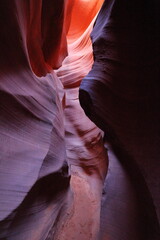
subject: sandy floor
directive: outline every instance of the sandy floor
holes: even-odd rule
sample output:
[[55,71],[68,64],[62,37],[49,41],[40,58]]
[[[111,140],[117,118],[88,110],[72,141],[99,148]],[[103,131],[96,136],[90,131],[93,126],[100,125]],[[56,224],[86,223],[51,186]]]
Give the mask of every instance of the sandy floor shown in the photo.
[[93,175],[89,176],[83,171],[83,169],[77,166],[71,166],[71,185],[74,196],[73,204],[71,208],[67,214],[67,220],[61,224],[60,228],[57,234],[56,240],[94,240],[97,238],[97,234],[99,229],[100,211],[100,200],[102,185],[101,181]]

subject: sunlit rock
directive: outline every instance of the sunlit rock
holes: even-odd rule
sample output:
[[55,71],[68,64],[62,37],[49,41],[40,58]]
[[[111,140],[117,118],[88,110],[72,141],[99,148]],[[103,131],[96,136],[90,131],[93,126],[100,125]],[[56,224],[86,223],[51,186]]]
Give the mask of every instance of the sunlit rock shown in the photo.
[[[52,69],[52,65],[59,65],[64,56],[63,52],[59,59],[58,57],[61,47],[66,51],[66,42],[61,41],[62,37],[66,38],[62,31],[63,26],[62,17],[58,20],[53,10],[59,7],[61,13],[64,6],[63,0],[53,7],[53,1],[47,1],[48,5],[42,4],[42,1],[14,1],[2,0],[0,3],[0,104],[0,239],[17,240],[28,240],[53,239],[58,222],[64,214],[69,199],[69,180],[64,137],[64,125],[62,105],[63,92],[62,85]],[[52,28],[53,20],[59,25],[59,30]],[[43,12],[48,11],[52,9],[44,19]],[[39,31],[42,25],[43,31]]]

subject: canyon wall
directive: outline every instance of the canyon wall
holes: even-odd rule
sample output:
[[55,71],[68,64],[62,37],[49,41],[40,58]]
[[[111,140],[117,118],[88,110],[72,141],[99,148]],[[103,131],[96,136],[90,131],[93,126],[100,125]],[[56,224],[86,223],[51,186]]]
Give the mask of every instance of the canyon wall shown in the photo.
[[159,176],[160,168],[159,160],[160,148],[159,134],[160,128],[159,122],[160,118],[160,97],[159,70],[160,42],[159,13],[160,7],[158,1],[126,1],[106,0],[98,16],[93,30],[91,34],[94,54],[94,63],[90,72],[83,80],[80,89],[80,102],[88,117],[100,127],[105,133],[106,144],[110,150],[109,156],[109,170],[104,189],[105,193],[103,197],[101,213],[101,228],[100,239],[136,239],[159,239],[160,201],[160,180]]
[[66,160],[66,154],[64,136],[64,119],[62,106],[62,102],[64,95],[62,85],[52,69],[59,66],[67,53],[66,35],[63,31],[65,5],[64,1],[35,1],[1,0],[0,5],[0,99],[0,210],[0,239],[24,240],[39,239],[52,239],[55,232],[55,225],[62,217],[71,197],[69,185],[70,177],[68,173],[68,166]]
[[155,0],[120,0],[67,0],[24,0],[0,0],[0,162],[0,240],[150,240],[159,240],[160,236],[159,222],[160,218],[160,180],[159,176],[160,168],[159,160],[160,150],[159,134],[160,130],[160,85],[159,81],[160,57],[160,4]]

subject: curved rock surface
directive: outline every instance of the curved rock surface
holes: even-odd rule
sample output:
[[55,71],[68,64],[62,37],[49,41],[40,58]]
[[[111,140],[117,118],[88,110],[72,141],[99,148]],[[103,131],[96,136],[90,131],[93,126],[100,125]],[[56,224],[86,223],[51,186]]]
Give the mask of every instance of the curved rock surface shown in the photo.
[[[2,0],[0,4],[0,109],[0,213],[0,239],[17,240],[52,239],[55,232],[55,227],[59,220],[63,215],[68,201],[69,193],[69,179],[64,138],[64,126],[62,104],[63,92],[62,85],[53,71],[51,71],[52,67],[59,66],[67,51],[66,40],[66,36],[63,32],[63,14],[65,5],[63,1],[16,1]],[[54,21],[56,28],[52,29]]]
[[[159,81],[160,57],[160,5],[157,0],[91,0],[67,0],[27,0],[23,1],[15,0],[0,0],[0,7],[0,184],[0,240],[103,240],[160,240],[159,224],[160,216],[160,185],[159,170],[160,141],[159,137],[160,129],[160,86]],[[84,112],[79,103],[79,86],[80,88],[80,101]],[[104,3],[97,17],[98,12],[103,2]],[[92,43],[90,39],[91,32]]]
[[68,48],[68,55],[63,62],[61,67],[56,72],[63,84],[65,92],[65,118],[66,144],[67,158],[71,171],[71,185],[74,195],[73,210],[72,214],[64,225],[62,230],[62,234],[59,233],[58,240],[62,240],[72,239],[81,240],[96,239],[99,230],[100,210],[102,188],[107,169],[108,160],[102,137],[103,137],[103,133],[85,114],[79,103],[78,93],[81,80],[90,70],[93,63],[93,59],[92,46],[90,36],[96,16],[102,2],[103,1],[78,1],[74,2],[71,14],[71,21],[67,36]]
[[101,212],[101,229],[99,239],[104,240],[125,240],[145,239],[149,240],[154,239],[158,240],[160,236],[159,228],[160,212],[159,206],[160,200],[160,180],[159,176],[160,168],[159,160],[160,150],[159,132],[160,108],[160,97],[159,93],[160,89],[159,78],[160,60],[159,62],[160,50],[160,25],[159,13],[160,7],[158,1],[130,1],[106,0],[97,18],[93,31],[91,35],[92,39],[94,55],[94,63],[92,69],[86,77],[82,81],[80,89],[80,100],[81,104],[89,118],[99,126],[105,133],[106,141],[110,143],[112,147],[109,156],[110,161],[109,166],[109,173],[107,177],[105,186]]

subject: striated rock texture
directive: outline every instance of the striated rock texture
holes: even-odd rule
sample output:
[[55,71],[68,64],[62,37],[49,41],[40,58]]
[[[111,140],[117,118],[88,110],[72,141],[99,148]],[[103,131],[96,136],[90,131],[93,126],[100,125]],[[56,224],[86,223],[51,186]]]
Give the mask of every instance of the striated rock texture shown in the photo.
[[65,92],[65,107],[64,111],[65,117],[66,144],[67,158],[71,173],[71,185],[74,195],[73,207],[67,221],[64,225],[61,232],[58,236],[57,240],[66,240],[71,239],[82,240],[96,239],[99,230],[100,210],[102,188],[107,169],[108,160],[102,137],[102,132],[85,114],[79,103],[78,93],[81,80],[90,70],[93,63],[93,59],[92,46],[90,38],[90,34],[92,30],[96,15],[103,1],[75,1],[72,6],[70,26],[69,27],[67,36],[68,48],[68,55],[63,62],[61,67],[56,72],[63,84]]
[[60,65],[67,53],[66,36],[63,30],[63,23],[65,7],[65,1],[44,1],[40,0],[36,1],[28,0],[24,1],[14,0],[2,0],[0,3],[0,105],[0,240],[28,240],[53,239],[56,227],[59,220],[63,217],[69,196],[69,181],[68,168],[66,162],[66,155],[64,137],[64,128],[62,104],[63,92],[62,85],[56,75],[51,69]]
[[159,223],[160,219],[160,180],[159,176],[160,170],[159,158],[160,154],[160,140],[159,136],[160,130],[160,85],[159,81],[160,75],[160,21],[159,17],[160,5],[157,1],[146,0],[148,1],[106,0],[98,16],[93,30],[91,35],[92,39],[94,55],[94,63],[92,69],[86,77],[82,81],[80,89],[80,102],[88,117],[102,129],[105,133],[105,138],[109,148],[109,169],[104,188],[104,192],[101,211],[101,223],[99,239],[102,240],[136,240],[156,240],[160,239]]
[[[160,180],[159,175],[160,135],[160,85],[159,81],[160,57],[160,5],[157,0],[67,0],[0,0],[0,7],[0,240],[150,240],[160,240],[159,224],[160,216]],[[103,2],[104,3],[97,17],[98,12]],[[80,88],[80,104],[79,101],[79,86]]]

